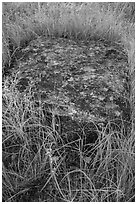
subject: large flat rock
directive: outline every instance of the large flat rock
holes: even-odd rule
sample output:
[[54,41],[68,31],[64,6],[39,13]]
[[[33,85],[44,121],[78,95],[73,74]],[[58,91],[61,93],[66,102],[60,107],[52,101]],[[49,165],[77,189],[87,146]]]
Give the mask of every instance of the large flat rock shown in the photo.
[[127,76],[128,70],[128,66],[127,57],[122,46],[117,44],[113,45],[100,41],[90,41],[86,42],[82,41],[76,41],[60,38],[54,39],[37,38],[39,39],[33,41],[25,48],[21,52],[21,57],[18,61],[18,65],[16,66],[16,70],[19,81],[17,86],[21,93],[25,91],[32,85],[36,100],[42,100],[43,107],[49,111],[54,111],[55,115],[68,116],[72,119],[81,122],[81,121],[88,122],[101,122],[118,119],[129,120],[130,116],[130,108],[128,100],[129,94],[128,80]]

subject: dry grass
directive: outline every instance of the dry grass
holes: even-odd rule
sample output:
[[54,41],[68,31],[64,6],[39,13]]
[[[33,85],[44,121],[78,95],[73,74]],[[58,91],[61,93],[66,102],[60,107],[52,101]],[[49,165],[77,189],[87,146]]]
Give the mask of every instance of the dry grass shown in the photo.
[[[57,199],[64,201],[91,201],[96,202],[129,201],[134,199],[134,159],[135,155],[134,148],[134,135],[124,135],[124,131],[120,127],[119,131],[112,130],[110,121],[102,131],[98,131],[98,140],[93,144],[89,144],[90,148],[85,150],[84,141],[84,134],[79,136],[79,139],[65,143],[62,137],[63,133],[55,132],[52,127],[57,124],[48,125],[42,110],[41,106],[36,107],[34,99],[30,89],[26,95],[22,95],[16,90],[15,85],[17,82],[15,78],[14,82],[10,80],[10,86],[8,87],[9,81],[4,81],[3,92],[3,162],[3,196],[5,201],[24,201],[25,198],[30,199],[27,195],[32,196],[30,189],[37,190],[38,191],[37,198],[32,197],[33,201],[40,199],[46,202],[48,198],[51,201],[57,201]],[[66,159],[71,153],[77,155],[78,168],[71,169],[67,168],[72,158]],[[55,194],[48,195],[48,189],[54,189]]]
[[[132,123],[130,132],[125,134],[124,127],[118,127],[118,131],[111,128],[110,120],[103,130],[97,130],[98,134],[98,138],[95,144],[91,143],[88,150],[84,143],[84,139],[85,135],[79,135],[77,139],[73,141],[64,141],[63,136],[65,133],[55,130],[56,125],[60,126],[60,123],[53,119],[50,126],[48,118],[44,116],[42,105],[36,106],[31,86],[24,95],[18,92],[16,88],[17,81],[15,75],[3,78],[3,120],[3,133],[2,137],[3,153],[3,201],[19,202],[24,201],[64,201],[117,202],[121,201],[126,202],[134,201],[135,163],[134,128],[135,86],[134,81],[135,73],[134,50],[134,3],[68,3],[3,3],[3,69],[12,67],[15,60],[20,49],[34,39],[41,35],[47,37],[62,37],[87,40],[94,39],[98,40],[102,39],[111,43],[115,42],[123,45],[128,54],[129,68],[129,80],[131,88],[130,98]],[[77,168],[69,169],[68,166],[71,161],[70,153],[77,158]]]
[[127,43],[130,40],[134,39],[134,26],[129,28],[129,23],[134,21],[134,3],[99,3],[101,4],[95,3],[43,3],[3,3],[3,43],[3,51],[4,55],[3,57],[4,63],[9,56],[7,56],[10,50],[9,46],[12,46],[12,51],[21,46],[27,43],[31,40],[39,36],[43,35],[46,37],[65,37],[77,39],[81,39],[82,38],[86,40],[91,38],[109,40],[113,42]]

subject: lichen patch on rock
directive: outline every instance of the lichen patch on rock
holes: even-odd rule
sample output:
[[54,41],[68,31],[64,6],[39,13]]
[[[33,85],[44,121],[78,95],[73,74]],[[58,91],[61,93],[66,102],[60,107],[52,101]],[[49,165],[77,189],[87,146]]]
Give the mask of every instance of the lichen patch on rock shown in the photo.
[[91,41],[87,42],[81,41],[75,41],[61,38],[57,39],[49,39],[39,38],[31,42],[29,46],[22,50],[22,57],[18,62],[16,69],[19,78],[18,89],[22,92],[26,90],[26,88],[33,84],[33,88],[35,95],[39,94],[41,97],[43,105],[56,107],[56,114],[61,115],[69,116],[75,120],[88,122],[93,121],[105,121],[118,118],[124,118],[126,121],[125,114],[127,116],[130,108],[129,105],[124,106],[123,104],[128,104],[128,98],[129,90],[125,88],[127,83],[126,74],[128,67],[127,57],[122,47],[115,45],[110,45],[100,41]]

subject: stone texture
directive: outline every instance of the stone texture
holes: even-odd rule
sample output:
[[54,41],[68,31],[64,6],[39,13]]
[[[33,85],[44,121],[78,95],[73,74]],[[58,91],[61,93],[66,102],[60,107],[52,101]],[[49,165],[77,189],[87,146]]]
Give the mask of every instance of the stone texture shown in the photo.
[[54,39],[37,38],[39,39],[33,41],[25,48],[20,53],[21,58],[18,60],[18,64],[15,69],[16,70],[19,81],[17,86],[21,93],[23,92],[32,85],[36,100],[42,100],[43,108],[49,112],[53,112],[54,110],[55,115],[63,116],[67,116],[74,121],[81,122],[95,122],[99,123],[118,119],[129,120],[130,116],[130,107],[128,101],[129,94],[128,79],[128,65],[126,53],[125,53],[123,48],[118,44],[108,44],[102,41],[75,41],[62,38]]

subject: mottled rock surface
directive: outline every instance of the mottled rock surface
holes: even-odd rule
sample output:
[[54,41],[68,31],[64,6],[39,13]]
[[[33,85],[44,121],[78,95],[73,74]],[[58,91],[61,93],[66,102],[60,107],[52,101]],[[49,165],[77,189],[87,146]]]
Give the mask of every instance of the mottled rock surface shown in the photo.
[[90,41],[86,42],[82,41],[75,41],[61,38],[55,39],[49,39],[39,38],[33,41],[25,48],[21,52],[21,57],[18,61],[17,69],[19,82],[17,87],[23,93],[32,83],[33,90],[37,99],[41,99],[45,109],[52,112],[54,108],[55,115],[67,116],[76,121],[81,122],[101,122],[118,119],[129,120],[130,113],[130,109],[128,101],[129,93],[127,73],[128,71],[128,66],[127,57],[124,51],[124,49],[117,44],[113,45],[105,43],[101,41]]

